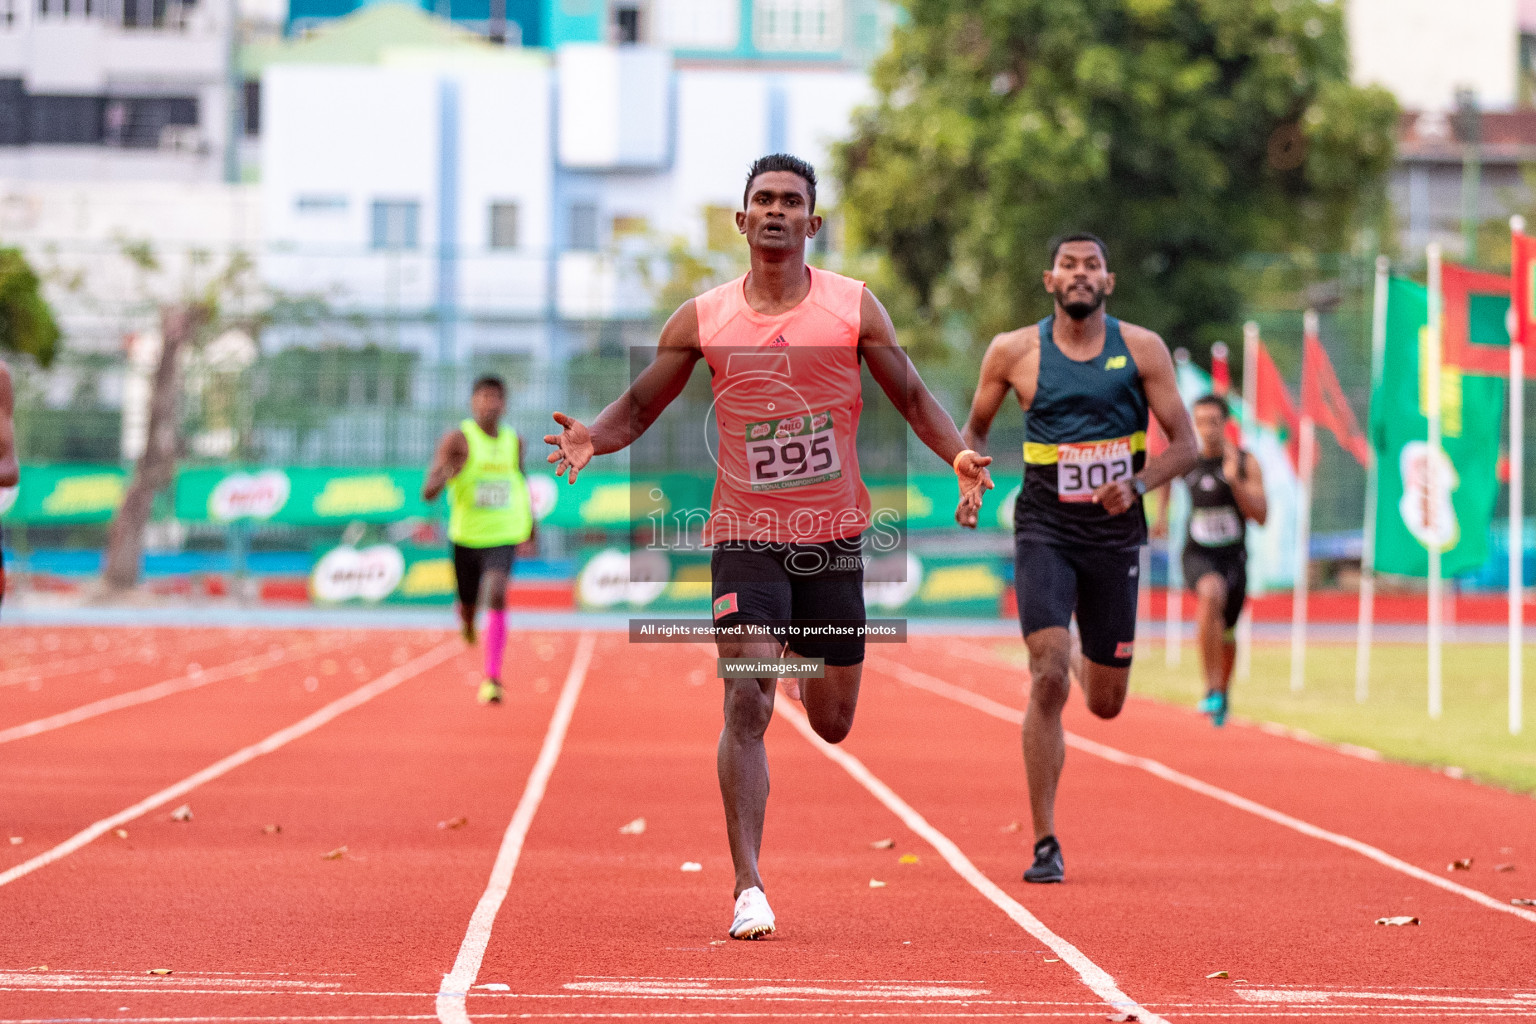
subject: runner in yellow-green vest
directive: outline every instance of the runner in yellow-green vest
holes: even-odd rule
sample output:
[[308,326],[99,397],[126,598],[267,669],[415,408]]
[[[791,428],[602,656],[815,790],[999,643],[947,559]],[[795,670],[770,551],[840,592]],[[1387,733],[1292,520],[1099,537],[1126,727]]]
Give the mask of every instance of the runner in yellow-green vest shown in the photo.
[[501,668],[506,641],[506,594],[518,545],[531,540],[535,531],[528,490],[523,471],[523,446],[519,436],[500,422],[505,408],[505,385],[499,377],[485,376],[475,382],[471,397],[471,417],[442,435],[421,494],[429,503],[447,488],[449,509],[449,528],[463,636],[468,644],[476,641],[474,622],[482,584],[488,589],[484,679],[477,697],[483,703],[499,703],[502,698]]

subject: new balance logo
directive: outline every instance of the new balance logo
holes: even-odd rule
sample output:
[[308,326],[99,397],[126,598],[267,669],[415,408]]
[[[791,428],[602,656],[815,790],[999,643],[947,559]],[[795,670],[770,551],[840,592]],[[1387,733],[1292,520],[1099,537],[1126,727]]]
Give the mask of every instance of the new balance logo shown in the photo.
[[1124,368],[1127,363],[1127,357],[1123,355],[1110,357],[1105,361],[1105,371]]
[[785,337],[781,334],[774,339],[774,340],[771,344],[772,347],[786,347],[790,344]]

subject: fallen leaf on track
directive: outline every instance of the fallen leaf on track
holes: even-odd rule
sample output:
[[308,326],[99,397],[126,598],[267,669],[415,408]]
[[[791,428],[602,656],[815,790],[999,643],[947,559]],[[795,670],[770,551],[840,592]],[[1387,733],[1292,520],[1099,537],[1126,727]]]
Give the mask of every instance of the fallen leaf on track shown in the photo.
[[887,838],[872,842],[869,846],[873,849],[878,850],[890,849],[895,845],[894,839]]
[[1452,861],[1446,868],[1447,871],[1470,870],[1474,860],[1470,858],[1463,858]]
[[277,824],[269,824],[263,827],[263,833],[269,835],[281,833],[282,829],[281,825]]
[[436,827],[440,830],[455,830],[464,827],[467,823],[467,817],[459,816],[450,819],[438,822]]
[[1504,873],[1513,872],[1516,870],[1516,865],[1512,863],[1496,864],[1493,869],[1496,872]]
[[1536,906],[1536,899],[1529,899],[1515,898],[1510,901],[1512,905],[1521,906]]
[[348,848],[344,845],[321,855],[322,859],[331,860],[339,860],[344,858],[348,853]]
[[918,855],[909,853],[901,856],[898,862],[903,865],[920,863]]
[[871,879],[869,882],[869,888],[882,888],[887,886],[887,882]]
[[192,820],[193,814],[189,804],[183,804],[172,811],[170,816],[173,821],[182,822],[186,822]]
[[148,974],[158,976],[166,976],[173,973],[171,969],[161,968],[151,969],[147,971]]
[[40,965],[26,969],[30,972],[46,972],[50,969],[47,965]]
[[1139,1016],[1133,1013],[1122,1013],[1108,1016],[1105,1019],[1112,1022],[1119,1022],[1119,1024],[1126,1024],[1126,1022],[1136,1022],[1140,1020]]
[[1379,925],[1398,926],[1417,925],[1421,924],[1419,918],[1412,916],[1391,916],[1377,919],[1375,923]]
[[703,869],[702,863],[689,861],[682,864],[680,870],[684,872],[701,872]]
[[1022,831],[1023,827],[1021,823],[1015,820],[1002,828],[1001,831],[1011,833],[1016,833]]
[[128,837],[128,833],[126,829],[119,828],[114,830],[114,834],[117,838],[126,840]]
[[8,838],[11,845],[19,845],[24,842],[24,838],[20,836],[12,836]]
[[1049,963],[1057,963],[1061,962],[1059,958],[1047,958],[1042,962]]
[[644,833],[647,827],[647,823],[645,817],[639,817],[624,825],[619,828],[619,833],[625,835],[639,835]]
[[1230,976],[1228,971],[1224,970],[1219,970],[1206,975],[1206,979],[1226,979]]
[[475,987],[481,988],[490,991],[510,991],[510,986],[504,983],[486,983]]

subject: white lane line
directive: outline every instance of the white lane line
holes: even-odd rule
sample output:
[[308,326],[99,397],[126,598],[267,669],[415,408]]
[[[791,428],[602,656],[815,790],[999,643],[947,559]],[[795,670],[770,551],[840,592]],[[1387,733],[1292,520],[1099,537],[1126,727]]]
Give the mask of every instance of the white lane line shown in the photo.
[[[1383,866],[1465,898],[1484,907],[1506,913],[1536,924],[1536,911],[1504,903],[1482,892],[1443,878],[1362,841],[1328,830],[1178,771],[1156,760],[1126,753],[1067,731],[1065,738],[1068,746],[1119,765],[1136,768],[1176,785],[1308,836],[1359,854]],[[1024,712],[938,678],[885,659],[878,659],[878,669],[906,684],[947,698],[1013,724],[1022,724]]]
[[231,678],[249,672],[255,672],[307,657],[316,656],[327,648],[308,654],[281,648],[276,655],[270,651],[209,669],[181,675],[146,687],[94,701],[70,710],[0,730],[0,745],[79,723],[101,715],[150,702]]
[[72,853],[112,830],[186,794],[196,788],[316,730],[334,719],[446,660],[462,648],[462,642],[457,639],[445,642],[260,741],[244,748],[115,814],[100,820],[49,850],[0,873],[0,886],[6,885]]
[[444,975],[436,999],[436,1017],[445,1024],[470,1024],[464,1001],[478,975],[498,911],[506,896],[526,838],[560,754],[595,649],[595,636],[584,632],[578,641],[572,662],[538,756],[502,841],[486,888],[473,912],[451,972]]
[[1095,964],[1075,946],[1054,932],[978,869],[953,841],[939,831],[847,751],[826,742],[814,732],[804,714],[786,701],[780,701],[777,709],[809,742],[846,771],[909,828],[932,846],[961,877],[1036,939],[1042,942],[1075,970],[1085,985],[1119,1014],[1132,1014],[1142,1024],[1168,1024],[1164,1020],[1122,992],[1112,976]]

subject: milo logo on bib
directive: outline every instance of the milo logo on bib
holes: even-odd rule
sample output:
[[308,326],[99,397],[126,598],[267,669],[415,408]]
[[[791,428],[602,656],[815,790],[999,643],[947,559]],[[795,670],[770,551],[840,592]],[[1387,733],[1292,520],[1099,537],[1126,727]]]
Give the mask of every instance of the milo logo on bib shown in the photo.
[[744,443],[751,488],[755,491],[772,491],[802,486],[839,478],[841,474],[840,456],[835,441],[830,412],[822,412],[746,424]]

